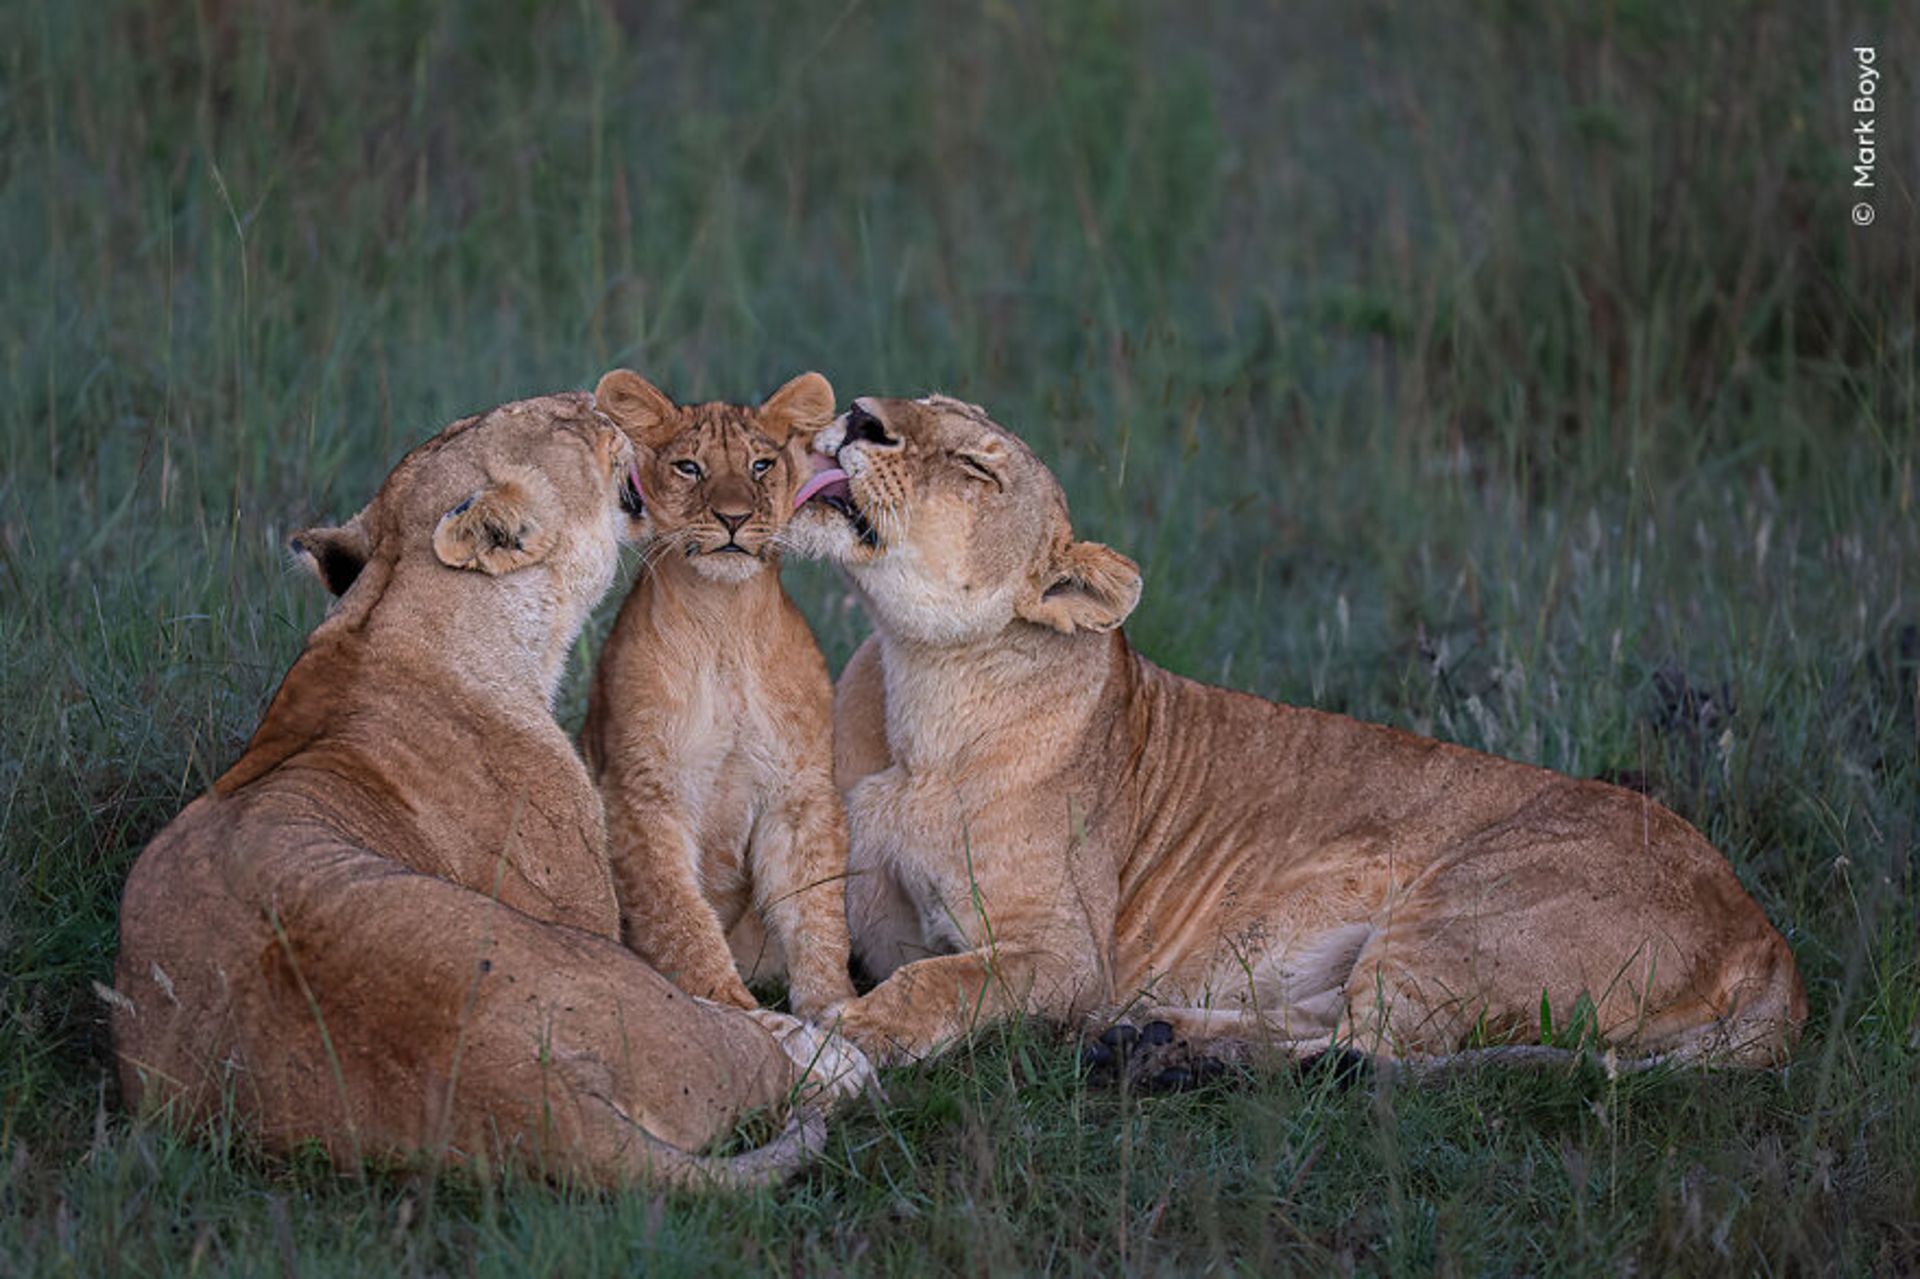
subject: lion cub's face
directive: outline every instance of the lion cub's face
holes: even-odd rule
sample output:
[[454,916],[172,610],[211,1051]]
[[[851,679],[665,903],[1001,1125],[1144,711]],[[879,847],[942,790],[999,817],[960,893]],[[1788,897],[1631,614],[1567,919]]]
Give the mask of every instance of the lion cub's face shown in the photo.
[[344,595],[371,561],[438,560],[439,569],[472,570],[491,578],[537,568],[556,581],[564,598],[591,606],[612,583],[620,544],[646,536],[633,444],[583,394],[570,393],[511,403],[454,423],[404,457],[366,508],[341,527],[305,530],[290,543],[334,595]]
[[757,407],[720,403],[678,405],[644,379],[625,369],[605,375],[594,393],[597,404],[641,446],[644,499],[655,538],[665,545],[660,554],[679,554],[704,576],[719,581],[741,581],[773,562],[799,488],[809,472],[808,445],[833,416],[834,394],[824,376],[810,372],[792,380]]
[[956,645],[987,639],[1021,623],[1065,633],[1110,630],[1122,622],[1139,598],[1140,574],[1131,561],[1102,545],[1074,540],[1064,495],[1053,475],[1022,441],[970,404],[939,395],[913,400],[863,397],[819,435],[815,447],[826,469],[801,491],[807,503],[794,528],[795,543],[843,564],[870,602],[883,629],[921,644]]

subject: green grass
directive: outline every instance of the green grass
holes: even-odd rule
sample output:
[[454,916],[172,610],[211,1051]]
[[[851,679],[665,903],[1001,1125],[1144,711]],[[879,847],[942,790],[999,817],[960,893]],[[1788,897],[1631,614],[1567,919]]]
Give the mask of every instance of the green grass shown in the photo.
[[[1887,127],[1913,102],[1920,19],[1910,4],[1863,4],[1849,22],[1800,3],[1142,5],[645,5],[170,3],[20,1],[0,9],[0,1118],[0,1272],[259,1271],[1006,1270],[1910,1271],[1920,1266],[1920,598],[1917,146],[1909,130],[1882,141],[1876,225],[1850,226],[1848,48],[1877,43]],[[1796,948],[1814,1011],[1796,1062],[1780,1075],[1488,1075],[1424,1089],[1346,1089],[1281,1073],[1180,1098],[1131,1099],[1083,1085],[1070,1043],[1020,1027],[888,1082],[891,1104],[842,1121],[824,1164],[786,1191],[732,1200],[586,1196],[535,1185],[373,1178],[176,1139],[118,1111],[95,981],[109,976],[118,886],[140,845],[233,758],[324,602],[283,555],[288,531],[356,509],[404,448],[462,412],[592,379],[625,362],[683,396],[751,397],[812,366],[843,394],[944,389],[982,401],[1057,467],[1083,531],[1139,558],[1149,583],[1131,637],[1172,669],[1651,789],[1710,834]],[[788,575],[837,663],[864,626],[832,572],[798,565]],[[582,643],[564,711],[576,720],[599,630]]]

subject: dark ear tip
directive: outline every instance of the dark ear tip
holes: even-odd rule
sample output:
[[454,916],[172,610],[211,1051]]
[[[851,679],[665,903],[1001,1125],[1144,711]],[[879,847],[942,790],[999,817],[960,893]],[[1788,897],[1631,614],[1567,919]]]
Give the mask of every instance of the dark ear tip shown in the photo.
[[329,592],[336,596],[343,594],[355,581],[371,553],[362,533],[350,526],[344,529],[307,529],[288,537],[286,545],[292,554],[307,558],[316,575]]

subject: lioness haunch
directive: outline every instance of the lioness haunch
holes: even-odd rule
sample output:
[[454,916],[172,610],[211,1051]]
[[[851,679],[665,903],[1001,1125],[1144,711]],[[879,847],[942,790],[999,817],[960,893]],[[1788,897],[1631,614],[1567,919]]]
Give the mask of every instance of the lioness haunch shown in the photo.
[[857,1082],[860,1064],[794,1021],[689,999],[621,945],[599,798],[550,707],[578,628],[612,582],[620,544],[643,529],[630,442],[577,393],[514,403],[453,425],[405,457],[367,508],[344,526],[302,533],[294,545],[340,598],[290,670],[242,758],[152,841],[135,864],[123,897],[113,1032],[127,1101],[196,1125],[234,1114],[274,1149],[317,1140],[338,1161],[378,1158],[519,1161],[549,1173],[610,1185],[647,1177],[690,1185],[766,1180],[793,1170],[822,1136],[817,1118],[795,1119],[774,1143],[730,1160],[692,1155],[755,1107],[783,1110],[818,1049]]
[[1806,1014],[1803,988],[1788,947],[1701,833],[1647,797],[1343,717],[1279,704],[1181,679],[1135,654],[1118,628],[1140,596],[1136,565],[1107,547],[1074,539],[1060,485],[1024,444],[973,406],[937,396],[917,401],[861,399],[815,442],[832,463],[791,534],[844,565],[878,630],[843,672],[836,693],[836,778],[850,805],[849,919],[855,953],[882,984],[841,1008],[843,1029],[876,1053],[923,1056],[985,1019],[1021,1009],[1060,1019],[1132,1009],[1188,1035],[1265,1042],[1302,1056],[1337,1046],[1397,1057],[1451,1053],[1477,1041],[1539,1040],[1542,1003],[1558,1011],[1590,998],[1601,1038],[1629,1052],[1762,1065],[1783,1058]]

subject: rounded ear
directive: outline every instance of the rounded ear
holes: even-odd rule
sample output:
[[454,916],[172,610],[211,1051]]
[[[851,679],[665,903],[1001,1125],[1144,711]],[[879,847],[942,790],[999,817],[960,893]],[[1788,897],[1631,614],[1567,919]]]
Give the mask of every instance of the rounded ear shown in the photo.
[[1052,556],[1048,575],[1036,584],[1033,593],[1021,601],[1017,610],[1020,617],[1067,635],[1079,630],[1107,632],[1121,625],[1137,605],[1142,589],[1142,577],[1136,563],[1105,545],[1089,542],[1069,542]]
[[828,380],[817,372],[807,372],[790,380],[765,400],[757,411],[760,429],[778,444],[784,444],[793,435],[809,440],[832,421],[835,415],[835,394]]
[[360,518],[358,515],[339,527],[321,526],[300,531],[289,539],[289,551],[336,597],[342,596],[352,585],[372,555],[372,547]]
[[474,569],[496,577],[539,562],[551,552],[558,536],[538,514],[540,484],[533,475],[524,478],[503,480],[476,491],[444,514],[433,532],[433,549],[443,564],[460,569]]
[[637,442],[656,449],[677,431],[677,407],[672,400],[647,380],[628,369],[618,369],[609,372],[600,379],[594,393],[595,406]]

